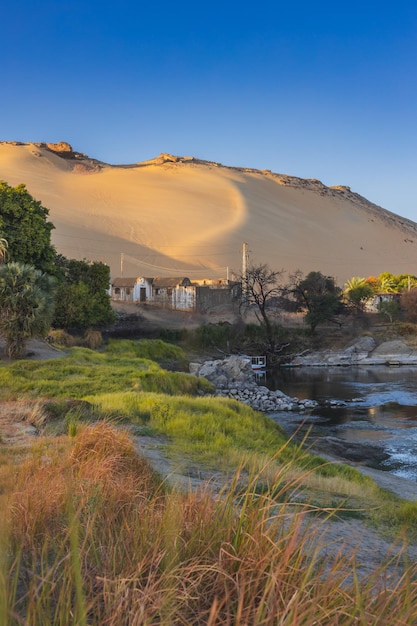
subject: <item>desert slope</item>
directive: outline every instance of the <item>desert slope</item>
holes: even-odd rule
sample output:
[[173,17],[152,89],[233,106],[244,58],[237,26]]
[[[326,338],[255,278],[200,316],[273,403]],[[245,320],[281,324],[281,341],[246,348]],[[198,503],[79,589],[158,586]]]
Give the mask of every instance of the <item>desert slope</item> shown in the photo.
[[395,273],[417,273],[417,224],[374,205],[346,187],[326,187],[320,181],[303,179],[271,172],[229,167],[192,158],[163,155],[149,161],[130,165],[109,165],[73,151],[69,144],[12,143],[0,142],[0,178],[12,185],[24,182],[31,194],[50,210],[50,220],[56,225],[52,240],[58,251],[69,257],[104,261],[110,265],[112,276],[125,275],[187,275],[191,277],[216,277],[240,271],[242,243],[247,241],[252,262],[268,262],[273,269],[320,271],[335,276],[339,284],[354,275],[368,275],[388,271]]

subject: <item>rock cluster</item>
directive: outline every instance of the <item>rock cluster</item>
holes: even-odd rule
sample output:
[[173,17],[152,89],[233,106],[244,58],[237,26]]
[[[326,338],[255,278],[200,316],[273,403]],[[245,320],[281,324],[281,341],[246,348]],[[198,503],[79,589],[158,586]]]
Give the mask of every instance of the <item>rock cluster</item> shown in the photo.
[[265,387],[257,384],[255,375],[247,358],[240,356],[232,356],[221,360],[207,361],[203,364],[197,363],[190,363],[190,373],[205,378],[214,384],[216,388],[216,395],[236,399],[262,412],[271,412],[296,410],[300,411],[318,406],[314,400],[301,400],[297,398],[292,398],[279,391],[272,391]]
[[340,350],[327,350],[308,354],[298,357],[292,361],[292,365],[303,366],[342,366],[359,365],[363,366],[374,365],[417,365],[417,350],[411,348],[399,340],[387,341],[377,346],[375,340],[370,337],[363,337],[344,349]]

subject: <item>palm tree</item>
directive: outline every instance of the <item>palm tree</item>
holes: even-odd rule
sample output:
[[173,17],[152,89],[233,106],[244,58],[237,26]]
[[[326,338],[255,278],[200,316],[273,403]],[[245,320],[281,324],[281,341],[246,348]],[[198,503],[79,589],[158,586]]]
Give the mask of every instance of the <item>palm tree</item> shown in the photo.
[[350,291],[362,286],[366,283],[366,279],[362,277],[353,277],[346,281],[346,282],[344,286],[344,292],[346,295]]
[[51,277],[30,265],[13,262],[12,263],[0,265],[0,333],[6,340],[6,353],[9,358],[15,358],[21,356],[24,350],[27,340],[34,337],[44,336],[49,329],[54,307],[54,300],[55,280]]
[[0,264],[4,263],[8,255],[8,241],[4,238],[0,237]]
[[372,297],[373,291],[372,287],[365,278],[359,277],[353,277],[345,283],[343,292],[346,299],[358,312],[363,312],[366,302]]

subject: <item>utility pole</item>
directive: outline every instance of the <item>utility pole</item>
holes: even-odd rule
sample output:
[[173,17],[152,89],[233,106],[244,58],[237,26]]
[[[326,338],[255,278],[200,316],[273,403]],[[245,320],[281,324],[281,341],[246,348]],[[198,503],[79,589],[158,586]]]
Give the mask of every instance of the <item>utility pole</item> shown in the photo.
[[248,270],[248,244],[243,242],[242,247],[242,302],[247,302],[248,298],[248,278],[247,274]]
[[123,270],[124,256],[123,251],[120,256],[120,263],[121,277],[123,277]]

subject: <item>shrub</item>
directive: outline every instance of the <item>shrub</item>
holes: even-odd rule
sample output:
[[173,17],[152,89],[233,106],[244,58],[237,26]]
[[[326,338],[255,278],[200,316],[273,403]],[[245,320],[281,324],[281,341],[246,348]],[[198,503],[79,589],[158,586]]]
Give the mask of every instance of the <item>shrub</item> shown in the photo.
[[401,322],[397,324],[396,329],[399,335],[402,336],[412,336],[417,335],[417,325],[416,323],[406,322]]
[[49,337],[52,342],[60,346],[63,346],[68,348],[73,347],[76,343],[76,338],[64,330],[59,329],[57,330],[51,330],[49,333]]
[[102,345],[103,341],[101,332],[90,329],[85,332],[83,339],[84,345],[90,349],[94,350],[98,348]]

